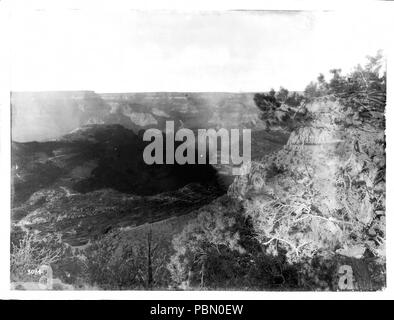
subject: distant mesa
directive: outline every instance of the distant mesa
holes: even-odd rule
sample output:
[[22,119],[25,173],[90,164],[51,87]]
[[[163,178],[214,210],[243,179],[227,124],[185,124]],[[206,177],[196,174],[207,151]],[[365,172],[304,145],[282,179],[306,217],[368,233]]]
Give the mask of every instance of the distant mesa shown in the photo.
[[173,120],[180,127],[185,127],[193,129],[202,128],[232,127],[237,128],[254,127],[258,125],[258,111],[253,100],[253,93],[167,93],[163,92],[151,93],[96,93],[92,91],[53,91],[49,92],[12,92],[11,97],[12,125],[12,140],[17,142],[42,141],[57,139],[87,124],[118,124],[137,133],[141,130],[152,128],[165,129],[165,120]]

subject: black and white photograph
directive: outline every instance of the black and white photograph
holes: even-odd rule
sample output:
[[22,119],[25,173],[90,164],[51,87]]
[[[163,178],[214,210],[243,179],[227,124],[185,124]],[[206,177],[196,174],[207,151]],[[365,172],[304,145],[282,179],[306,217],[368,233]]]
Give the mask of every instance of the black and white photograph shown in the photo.
[[381,292],[387,290],[386,242],[386,97],[392,10],[379,10],[301,9],[155,10],[72,7],[57,9],[40,6],[15,10],[10,15],[10,76],[9,105],[0,107],[9,110],[9,212],[1,212],[9,229],[9,286],[11,291],[61,291],[312,292]]

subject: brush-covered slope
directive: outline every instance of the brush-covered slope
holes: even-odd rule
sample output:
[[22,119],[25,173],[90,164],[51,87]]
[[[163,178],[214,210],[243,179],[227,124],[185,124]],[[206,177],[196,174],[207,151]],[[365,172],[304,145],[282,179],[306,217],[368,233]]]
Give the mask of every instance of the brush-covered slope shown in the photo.
[[13,175],[13,205],[12,220],[16,223],[34,229],[50,231],[61,231],[66,238],[71,234],[76,234],[73,239],[86,241],[90,236],[99,234],[114,226],[136,225],[151,221],[155,221],[186,213],[210,201],[222,192],[217,182],[216,170],[208,165],[146,165],[142,155],[146,143],[131,131],[119,125],[90,125],[77,130],[55,141],[45,142],[13,143],[12,171]]

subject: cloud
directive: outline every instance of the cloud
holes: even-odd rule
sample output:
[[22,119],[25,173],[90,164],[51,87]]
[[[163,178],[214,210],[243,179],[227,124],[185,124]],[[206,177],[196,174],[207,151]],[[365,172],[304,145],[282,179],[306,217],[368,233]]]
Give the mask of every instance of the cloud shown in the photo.
[[354,12],[316,12],[312,11],[296,12],[273,11],[253,12],[202,12],[198,13],[123,11],[100,12],[81,10],[66,10],[62,11],[27,11],[14,14],[12,21],[12,90],[91,90],[112,92],[127,91],[261,91],[282,85],[293,90],[300,90],[319,73],[335,67],[347,69],[361,61],[363,57],[385,47],[390,29],[388,13]]

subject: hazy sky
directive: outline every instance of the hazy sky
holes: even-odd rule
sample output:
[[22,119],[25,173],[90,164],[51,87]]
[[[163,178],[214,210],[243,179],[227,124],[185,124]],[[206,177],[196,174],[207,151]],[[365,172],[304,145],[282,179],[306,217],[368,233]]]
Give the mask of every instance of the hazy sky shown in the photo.
[[293,90],[301,90],[321,72],[327,71],[331,68],[340,67],[346,70],[363,60],[364,55],[375,53],[380,48],[384,49],[389,39],[391,14],[364,12],[267,12],[236,11],[193,13],[128,11],[118,12],[96,12],[84,10],[42,11],[16,12],[12,16],[12,91],[60,90],[94,90],[98,92],[163,91],[262,91],[283,86]]

